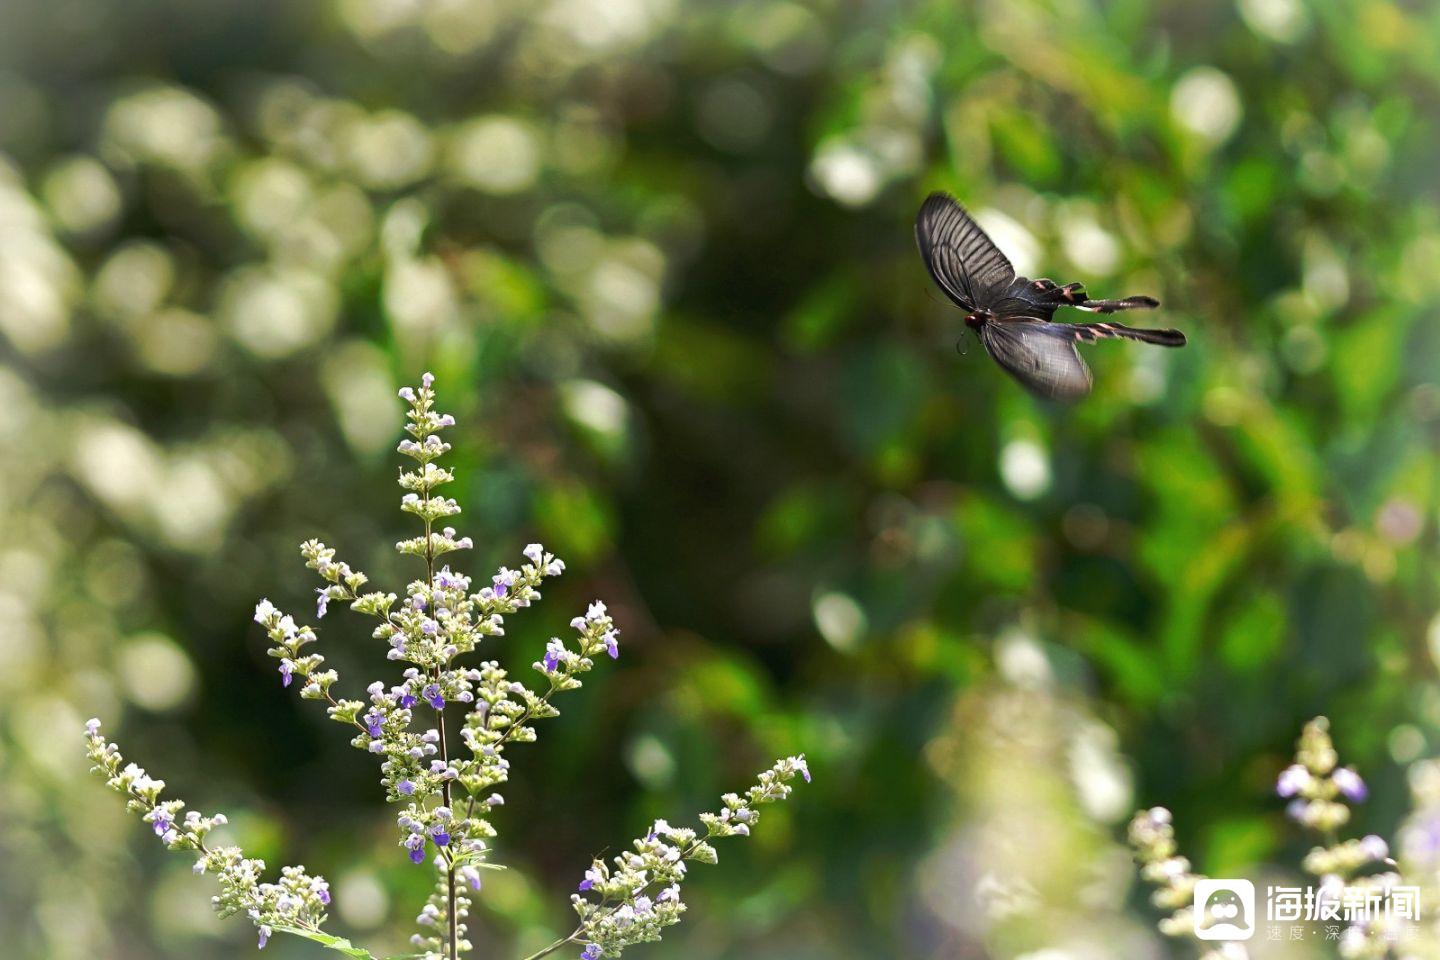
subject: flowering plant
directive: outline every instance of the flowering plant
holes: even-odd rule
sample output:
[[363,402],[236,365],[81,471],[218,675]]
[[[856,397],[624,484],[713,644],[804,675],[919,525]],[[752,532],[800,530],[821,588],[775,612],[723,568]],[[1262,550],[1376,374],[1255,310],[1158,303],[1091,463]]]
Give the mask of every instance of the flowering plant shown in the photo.
[[[1415,810],[1399,833],[1399,860],[1392,858],[1390,845],[1378,835],[1342,840],[1339,833],[1351,820],[1351,805],[1368,799],[1368,787],[1354,767],[1340,766],[1326,717],[1317,717],[1306,725],[1297,743],[1294,762],[1279,774],[1275,788],[1279,797],[1288,800],[1287,816],[1322,839],[1303,859],[1302,869],[1317,879],[1313,894],[1317,916],[1342,921],[1341,904],[1369,904],[1363,916],[1334,927],[1339,955],[1350,960],[1433,957],[1440,945],[1433,917],[1427,929],[1418,924],[1402,931],[1403,918],[1386,908],[1388,900],[1408,890],[1433,896],[1440,890],[1440,761],[1423,761],[1410,768]],[[1129,838],[1140,863],[1142,877],[1157,887],[1151,902],[1170,913],[1158,926],[1164,934],[1179,937],[1192,936],[1197,925],[1192,900],[1197,882],[1206,878],[1191,871],[1190,862],[1178,853],[1170,811],[1160,807],[1137,813],[1130,823]],[[1244,960],[1249,954],[1239,942],[1214,942],[1201,960]]]
[[[422,533],[395,544],[399,553],[423,560],[425,577],[408,583],[404,595],[365,589],[369,580],[316,539],[300,546],[306,565],[318,575],[316,618],[324,618],[331,603],[343,603],[374,622],[373,636],[388,646],[387,658],[405,664],[398,683],[373,682],[365,700],[337,697],[338,675],[312,647],[317,632],[263,599],[254,609],[286,688],[299,680],[301,698],[325,702],[329,717],[353,731],[352,745],[377,757],[386,799],[397,806],[398,845],[417,866],[429,862],[436,873],[435,887],[416,919],[422,930],[410,939],[420,958],[452,960],[471,948],[465,924],[473,895],[482,888],[482,871],[500,868],[491,860],[494,810],[505,803],[497,789],[509,779],[508,745],[536,739],[535,721],[558,716],[554,696],[578,688],[600,655],[619,658],[619,633],[603,602],[596,601],[570,624],[576,635],[569,641],[552,637],[533,667],[541,679],[534,687],[512,677],[493,659],[470,665],[462,661],[488,638],[504,636],[505,618],[539,600],[542,581],[563,574],[565,563],[537,543],[527,546],[519,569],[501,567],[480,590],[442,559],[474,544],[444,522],[461,512],[457,501],[436,492],[455,475],[439,461],[451,447],[439,435],[456,420],[435,410],[434,378],[427,372],[420,386],[399,391],[409,409],[401,453],[415,462],[399,476],[402,510],[420,518]],[[535,960],[574,943],[584,960],[619,956],[629,945],[660,939],[662,929],[679,921],[685,909],[680,893],[690,862],[716,863],[715,839],[747,835],[758,820],[758,807],[788,797],[794,777],[811,777],[803,755],[779,760],[744,794],[724,794],[719,811],[700,814],[701,831],[659,821],[612,864],[595,859],[571,899],[579,920],[573,931],[526,959]],[[262,882],[265,865],[232,846],[211,846],[209,834],[226,823],[224,815],[203,816],[176,799],[162,799],[165,784],[123,758],[95,719],[86,724],[88,754],[95,768],[170,849],[195,854],[195,873],[215,873],[221,890],[212,901],[221,917],[242,913],[258,927],[260,948],[277,931],[297,935],[358,958],[372,954],[322,930],[331,896],[327,882],[299,866],[283,868],[279,882]],[[446,713],[463,714],[456,726]]]

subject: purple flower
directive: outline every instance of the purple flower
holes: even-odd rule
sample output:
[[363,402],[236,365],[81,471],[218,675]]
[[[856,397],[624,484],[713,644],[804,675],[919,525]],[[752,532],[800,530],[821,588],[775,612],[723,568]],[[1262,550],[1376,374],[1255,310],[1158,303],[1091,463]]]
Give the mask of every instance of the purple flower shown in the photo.
[[400,697],[398,702],[401,709],[410,709],[416,704],[417,700],[415,696],[407,689]]
[[[422,833],[415,832],[405,838],[404,845],[410,851],[409,856],[412,863],[419,864],[425,860],[425,839]],[[411,820],[408,824],[412,830],[419,830],[421,825]]]
[[415,395],[413,389],[409,386],[401,388],[398,392],[398,396],[408,402],[413,403],[415,402]]
[[461,867],[459,872],[461,876],[470,886],[474,891],[479,891],[482,886],[481,876],[479,871],[475,867],[467,865],[468,866]]
[[430,636],[434,636],[438,631],[438,624],[434,619],[426,618],[422,621],[421,628],[423,633]]
[[329,597],[328,588],[317,588],[317,617],[322,618],[326,615],[327,611]]
[[451,838],[450,834],[441,829],[432,834],[436,846],[444,847],[449,845]]
[[322,904],[328,906],[331,902],[331,895],[328,889],[322,888],[318,893],[318,898]]
[[264,949],[268,941],[271,932],[269,927],[261,925],[258,929],[258,949]]
[[160,814],[154,820],[152,825],[156,836],[164,836],[173,826],[173,822],[166,814]]
[[507,581],[504,577],[498,575],[493,578],[494,593],[497,598],[504,598],[508,593],[509,585]]
[[282,686],[286,687],[290,686],[293,678],[294,664],[290,659],[286,658],[281,661],[279,671],[282,675]]
[[373,738],[378,738],[382,736],[382,729],[381,724],[383,719],[382,715],[373,711],[365,715],[364,719],[368,734]]
[[556,649],[548,648],[542,662],[546,672],[554,672],[558,664],[559,657]]
[[598,960],[601,956],[600,948],[593,943],[586,946],[584,950],[580,956],[580,960]]
[[606,632],[602,638],[609,656],[613,659],[618,659],[619,653],[617,636],[616,631],[612,630]]
[[808,763],[803,756],[796,759],[795,765],[801,772],[806,783],[812,783],[811,774],[808,767]]
[[1335,770],[1331,777],[1333,783],[1342,795],[1353,802],[1364,802],[1368,796],[1368,788],[1357,772],[1351,766]]
[[1277,794],[1283,798],[1291,798],[1302,792],[1310,783],[1312,779],[1311,775],[1305,767],[1296,764],[1287,768],[1279,775],[1276,786]]
[[442,709],[445,705],[445,701],[438,684],[433,683],[428,685],[422,690],[422,694],[432,707],[437,710]]
[[399,782],[396,786],[397,792],[403,795],[412,795],[415,789],[415,785],[410,779],[406,779]]

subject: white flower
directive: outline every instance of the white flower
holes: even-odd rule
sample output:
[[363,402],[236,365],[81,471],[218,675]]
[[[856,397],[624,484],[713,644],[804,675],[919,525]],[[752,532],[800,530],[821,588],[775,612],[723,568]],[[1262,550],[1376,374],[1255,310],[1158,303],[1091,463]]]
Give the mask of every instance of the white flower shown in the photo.
[[1360,840],[1360,848],[1363,853],[1372,860],[1383,861],[1389,856],[1389,847],[1385,840],[1375,835],[1369,835]]

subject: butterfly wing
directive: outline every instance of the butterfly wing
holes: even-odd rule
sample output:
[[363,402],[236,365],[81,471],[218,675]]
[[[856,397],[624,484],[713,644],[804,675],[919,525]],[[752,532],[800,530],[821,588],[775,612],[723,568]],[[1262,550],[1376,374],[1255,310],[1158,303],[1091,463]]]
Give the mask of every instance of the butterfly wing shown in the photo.
[[1094,342],[1101,339],[1118,338],[1126,339],[1169,347],[1180,347],[1185,345],[1187,341],[1184,333],[1173,329],[1142,328],[1130,327],[1114,322],[1096,322],[1066,325],[1078,342]]
[[1050,323],[1036,318],[983,323],[979,332],[980,339],[988,353],[1008,372],[1030,391],[1043,398],[1061,400],[1077,400],[1088,394],[1092,383],[1092,373],[1077,351],[1074,331],[1069,325]]
[[1031,280],[1018,277],[992,307],[992,313],[1002,318],[1038,319],[1051,320],[1059,306],[1076,305],[1087,298],[1082,284],[1068,284],[1063,287],[1046,278]]
[[917,217],[915,229],[917,244],[928,269],[935,281],[954,302],[968,311],[986,308],[1005,292],[1015,278],[1015,271],[1007,258],[953,197],[942,193],[932,193],[924,202]]
[[1160,302],[1150,296],[1138,295],[1117,299],[1100,300],[1090,299],[1082,283],[1069,283],[1061,286],[1048,279],[1027,280],[1020,277],[992,307],[992,312],[1001,317],[1022,317],[1051,319],[1059,307],[1068,306],[1091,312],[1107,314],[1127,310],[1157,308]]

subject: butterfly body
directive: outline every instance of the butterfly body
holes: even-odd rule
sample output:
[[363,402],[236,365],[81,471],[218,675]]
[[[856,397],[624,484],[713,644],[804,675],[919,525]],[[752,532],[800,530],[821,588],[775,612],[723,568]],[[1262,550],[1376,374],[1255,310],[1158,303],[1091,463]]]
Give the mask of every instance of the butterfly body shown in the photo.
[[1132,309],[1152,309],[1160,304],[1149,296],[1133,296],[1115,300],[1090,299],[1082,283],[1057,284],[1047,278],[1032,279],[1017,275],[1007,258],[953,197],[935,192],[922,205],[916,224],[916,240],[929,272],[948,297],[966,313],[965,324],[975,331],[990,356],[1029,390],[1049,399],[1073,400],[1089,393],[1092,375],[1074,346],[1078,343],[1092,343],[1100,339],[1121,338],[1176,348],[1186,343],[1180,331],[1134,328],[1113,322],[1070,324],[1051,321],[1058,308],[1066,306],[1103,314]]

